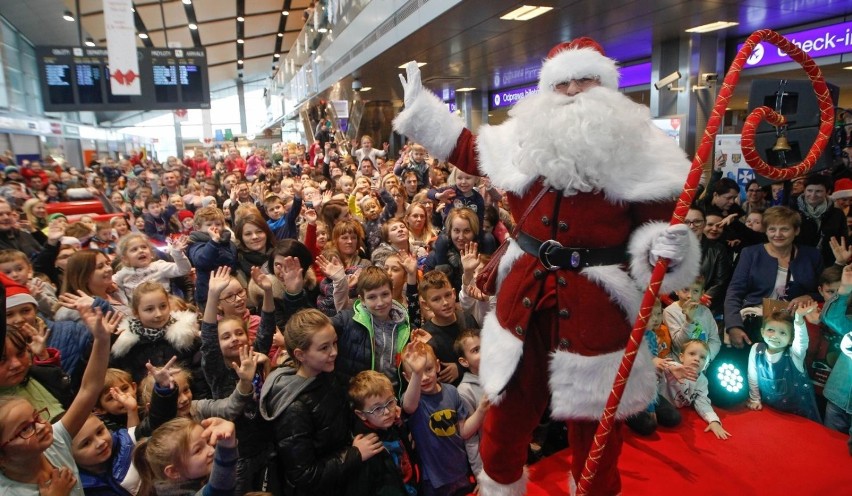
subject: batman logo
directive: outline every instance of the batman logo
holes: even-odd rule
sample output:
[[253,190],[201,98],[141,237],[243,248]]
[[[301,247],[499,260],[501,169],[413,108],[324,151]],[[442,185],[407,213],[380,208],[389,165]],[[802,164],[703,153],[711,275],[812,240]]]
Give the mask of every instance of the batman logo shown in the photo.
[[434,413],[430,416],[429,423],[430,430],[436,435],[440,437],[450,437],[457,434],[457,426],[458,418],[456,410],[446,409]]

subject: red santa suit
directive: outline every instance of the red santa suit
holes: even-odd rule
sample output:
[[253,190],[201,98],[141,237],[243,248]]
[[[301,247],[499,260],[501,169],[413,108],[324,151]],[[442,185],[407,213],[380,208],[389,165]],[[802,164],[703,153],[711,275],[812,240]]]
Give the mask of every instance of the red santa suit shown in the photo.
[[[412,78],[419,86],[419,72],[406,83],[406,109],[393,121],[397,131],[424,145],[434,157],[445,159],[472,175],[488,175],[493,185],[506,190],[511,211],[518,219],[543,187],[549,189],[520,227],[519,242],[513,239],[500,264],[496,309],[485,318],[482,331],[480,382],[494,404],[486,416],[480,450],[484,467],[479,483],[484,496],[524,494],[526,483],[523,468],[531,434],[547,404],[549,388],[552,418],[569,420],[569,443],[573,450],[572,481],[579,476],[618,367],[652,269],[650,252],[671,230],[667,223],[690,167],[683,151],[651,123],[648,108],[634,103],[617,91],[618,73],[614,60],[605,57],[596,42],[585,39],[552,53],[543,65],[538,93],[522,99],[509,113],[510,119],[498,126],[483,126],[476,137],[431,93],[421,90],[410,98]],[[616,417],[621,419],[645,409],[656,396],[656,378],[647,346],[641,346]],[[665,279],[661,292],[689,286],[697,273],[700,253],[699,241],[680,225],[677,233],[682,253]],[[621,488],[616,465],[621,443],[618,428],[613,431],[591,494],[617,494]],[[552,91],[556,83],[589,77],[600,78],[600,84],[572,97]],[[538,248],[543,241],[556,240],[555,250],[540,258]]]

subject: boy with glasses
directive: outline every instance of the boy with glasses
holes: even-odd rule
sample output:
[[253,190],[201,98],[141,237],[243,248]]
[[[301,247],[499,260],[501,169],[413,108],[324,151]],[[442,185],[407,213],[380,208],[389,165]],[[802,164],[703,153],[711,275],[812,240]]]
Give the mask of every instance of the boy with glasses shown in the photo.
[[356,495],[393,494],[399,495],[417,494],[420,470],[416,468],[416,463],[410,434],[400,419],[401,410],[394,395],[391,382],[384,374],[370,370],[359,373],[351,380],[348,393],[356,416],[361,420],[354,426],[354,435],[376,433],[385,448],[383,452],[369,459],[362,465],[350,486],[351,491],[347,494]]

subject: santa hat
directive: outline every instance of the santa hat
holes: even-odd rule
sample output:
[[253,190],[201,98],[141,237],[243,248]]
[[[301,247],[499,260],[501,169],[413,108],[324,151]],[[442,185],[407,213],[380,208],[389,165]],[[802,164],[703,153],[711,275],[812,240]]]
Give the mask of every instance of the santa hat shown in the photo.
[[564,42],[552,48],[544,62],[540,74],[539,91],[551,91],[556,84],[574,79],[579,79],[589,77],[599,77],[601,85],[614,90],[618,90],[619,73],[614,60],[605,56],[604,50],[597,42],[587,37],[582,37],[569,42]]
[[19,284],[4,274],[0,274],[0,279],[5,287],[6,305],[6,310],[28,303],[35,305],[38,304],[29,291],[25,286]]
[[837,180],[834,184],[834,191],[831,196],[832,200],[835,200],[852,197],[852,179],[842,178]]
[[190,219],[194,218],[194,213],[188,210],[181,210],[178,214],[178,219],[182,222],[187,219]]

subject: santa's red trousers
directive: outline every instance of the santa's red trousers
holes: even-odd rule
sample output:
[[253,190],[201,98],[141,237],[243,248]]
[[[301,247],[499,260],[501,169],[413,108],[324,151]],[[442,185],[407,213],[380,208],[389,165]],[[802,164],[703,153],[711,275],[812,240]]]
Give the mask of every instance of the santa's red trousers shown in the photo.
[[[485,473],[496,482],[509,485],[519,480],[522,476],[533,431],[538,425],[547,404],[549,393],[549,355],[557,348],[559,319],[554,311],[542,311],[534,313],[524,344],[523,355],[516,372],[506,388],[503,400],[489,409],[483,424],[480,451]],[[599,463],[597,472],[589,495],[615,495],[620,493],[621,484],[617,464],[622,445],[621,426],[619,421],[613,428]],[[599,422],[567,420],[569,445],[572,451],[571,469],[574,480],[578,482]]]

